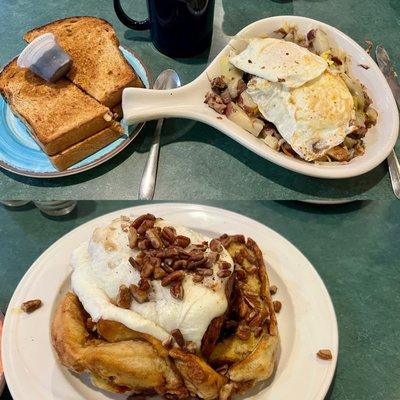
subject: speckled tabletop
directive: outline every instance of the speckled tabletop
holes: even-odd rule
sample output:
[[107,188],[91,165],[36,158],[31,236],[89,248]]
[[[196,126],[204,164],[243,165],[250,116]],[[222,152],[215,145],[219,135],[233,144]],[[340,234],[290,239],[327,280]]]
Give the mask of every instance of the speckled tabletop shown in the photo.
[[[347,205],[326,207],[307,205],[294,202],[269,202],[228,201],[205,203],[244,214],[261,222],[283,235],[302,251],[318,271],[325,283],[333,300],[338,320],[340,335],[340,350],[336,377],[327,400],[398,400],[400,396],[400,342],[397,335],[400,330],[400,300],[399,293],[400,203],[396,201],[366,202],[355,202]],[[73,213],[58,220],[46,218],[35,208],[28,206],[11,212],[0,206],[0,235],[2,239],[2,255],[0,259],[0,309],[5,310],[14,290],[22,276],[36,258],[57,239],[75,227],[93,218],[108,212],[131,206],[134,202],[96,202],[80,202]],[[12,396],[6,391],[0,400],[9,400]]]
[[[149,33],[128,30],[116,19],[111,0],[61,1],[0,0],[0,64],[4,64],[24,47],[22,36],[25,31],[53,20],[73,15],[95,15],[108,19],[115,27],[122,44],[137,51],[155,76],[165,68],[173,68],[181,75],[183,83],[188,83],[202,72],[208,61],[224,44],[228,37],[255,20],[270,16],[292,14],[315,18],[335,26],[363,45],[366,38],[384,44],[400,72],[400,37],[399,33],[400,15],[400,0],[277,0],[216,0],[214,40],[210,55],[206,53],[194,58],[174,60],[159,53],[149,41]],[[200,123],[182,120],[169,120],[166,125],[163,134],[159,173],[155,197],[161,199],[309,199],[333,198],[370,199],[394,199],[386,165],[381,165],[369,173],[357,178],[335,181],[316,179],[293,173],[262,159],[212,128]],[[147,155],[154,123],[149,123],[136,140],[115,158],[99,167],[80,175],[60,179],[42,180],[21,177],[5,171],[0,171],[0,198],[19,199],[137,199],[138,186]],[[145,0],[124,0],[126,9],[133,17],[142,18],[146,16]]]

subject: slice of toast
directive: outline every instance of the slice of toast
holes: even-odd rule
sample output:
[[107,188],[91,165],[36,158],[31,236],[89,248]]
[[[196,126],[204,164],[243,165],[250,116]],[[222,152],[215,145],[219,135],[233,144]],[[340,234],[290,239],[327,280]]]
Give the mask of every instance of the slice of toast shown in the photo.
[[96,152],[119,138],[124,132],[120,124],[115,123],[114,125],[103,130],[69,147],[56,155],[50,156],[50,160],[57,169],[61,171],[65,170],[80,161]]
[[24,121],[31,133],[43,150],[49,155],[54,155],[92,135],[108,127],[115,129],[113,115],[109,109],[89,96],[68,80],[64,79],[52,84],[46,82],[26,69],[19,68],[15,59],[6,66],[0,74],[0,92],[6,99],[14,113]]
[[122,90],[127,86],[142,87],[143,85],[133,69],[125,59],[119,49],[119,42],[112,25],[105,20],[93,17],[72,17],[53,22],[29,31],[24,35],[24,39],[28,42],[45,33],[51,32],[56,36],[59,43],[71,57],[73,61],[73,65],[67,76],[70,80],[97,100],[110,108],[121,102]]

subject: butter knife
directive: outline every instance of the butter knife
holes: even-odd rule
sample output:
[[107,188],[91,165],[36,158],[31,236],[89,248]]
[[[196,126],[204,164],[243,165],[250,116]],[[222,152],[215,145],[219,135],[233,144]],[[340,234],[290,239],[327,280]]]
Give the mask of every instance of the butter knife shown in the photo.
[[[382,45],[378,45],[376,49],[376,57],[378,65],[385,77],[393,93],[396,102],[399,109],[400,109],[400,85],[397,78],[397,75],[390,60],[388,53]],[[400,164],[393,148],[387,159],[392,186],[395,196],[400,200]]]

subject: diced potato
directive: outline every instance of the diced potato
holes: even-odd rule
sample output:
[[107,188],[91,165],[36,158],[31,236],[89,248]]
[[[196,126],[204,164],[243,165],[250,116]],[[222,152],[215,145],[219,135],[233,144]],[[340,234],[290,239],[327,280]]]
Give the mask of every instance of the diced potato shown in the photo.
[[327,36],[325,32],[324,32],[320,29],[315,29],[314,36],[311,41],[313,48],[318,55],[322,55],[324,53],[329,51],[330,49],[329,41]]
[[244,72],[238,69],[234,66],[234,65],[230,63],[229,58],[228,56],[225,56],[220,59],[220,70],[221,74],[227,82],[227,83],[231,80],[237,78],[242,78]]
[[258,137],[264,126],[264,122],[262,120],[255,118],[250,118],[243,109],[233,102],[232,102],[227,105],[225,112],[228,119],[229,119],[236,124],[249,132],[255,136]]
[[253,101],[250,95],[245,91],[239,95],[239,97],[237,103],[249,116],[255,116],[258,112],[258,108],[257,104]]
[[355,146],[358,142],[358,141],[354,139],[349,137],[350,136],[345,137],[344,142],[344,143],[348,149],[350,149]]
[[271,148],[275,150],[278,150],[279,146],[278,144],[279,140],[274,136],[270,135],[268,135],[263,139],[266,144]]
[[343,147],[337,146],[335,146],[327,151],[326,154],[336,161],[346,161],[349,159],[350,153],[348,150]]

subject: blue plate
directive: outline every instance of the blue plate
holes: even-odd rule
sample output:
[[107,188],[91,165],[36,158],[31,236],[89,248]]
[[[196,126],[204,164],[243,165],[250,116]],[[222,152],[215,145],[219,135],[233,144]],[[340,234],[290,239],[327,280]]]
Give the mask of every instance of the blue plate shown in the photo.
[[[0,166],[5,169],[17,174],[31,177],[46,178],[66,176],[85,171],[101,164],[117,154],[127,146],[138,134],[145,124],[142,123],[128,127],[122,122],[125,132],[123,136],[107,146],[64,171],[58,171],[52,164],[47,156],[40,148],[34,140],[26,127],[22,121],[12,113],[11,109],[0,95]],[[146,88],[150,87],[150,79],[148,71],[136,55],[132,52],[122,47],[119,47],[126,59],[133,68],[142,81]]]

